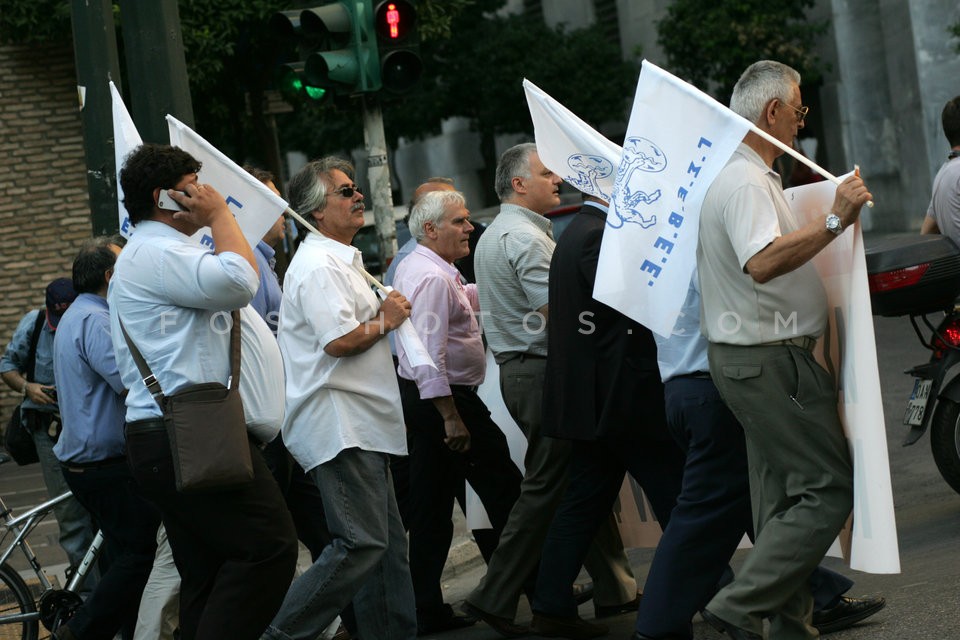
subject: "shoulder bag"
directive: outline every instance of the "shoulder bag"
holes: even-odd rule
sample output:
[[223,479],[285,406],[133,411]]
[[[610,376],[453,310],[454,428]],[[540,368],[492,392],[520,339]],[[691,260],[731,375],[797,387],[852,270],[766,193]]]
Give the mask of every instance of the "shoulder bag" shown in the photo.
[[121,320],[121,330],[146,386],[161,409],[171,449],[177,490],[184,493],[188,492],[230,488],[250,481],[254,478],[251,454],[242,402],[239,392],[241,348],[239,311],[233,310],[230,338],[231,375],[228,387],[216,382],[191,385],[171,395],[164,395],[158,381],[127,333]]

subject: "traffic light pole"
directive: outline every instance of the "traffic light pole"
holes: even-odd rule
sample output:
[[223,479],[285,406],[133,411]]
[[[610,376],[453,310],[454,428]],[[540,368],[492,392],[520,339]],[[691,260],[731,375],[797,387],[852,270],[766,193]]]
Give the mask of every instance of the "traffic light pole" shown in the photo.
[[370,185],[370,197],[373,205],[375,222],[380,249],[380,264],[386,266],[388,260],[396,254],[397,249],[396,234],[386,143],[381,106],[374,96],[362,95],[365,145],[368,157],[368,178]]
[[84,148],[93,235],[111,234],[117,231],[117,207],[115,184],[111,97],[107,81],[111,79],[120,86],[119,64],[111,0],[73,0],[71,4],[75,59],[78,89],[82,96],[81,114],[84,140]]

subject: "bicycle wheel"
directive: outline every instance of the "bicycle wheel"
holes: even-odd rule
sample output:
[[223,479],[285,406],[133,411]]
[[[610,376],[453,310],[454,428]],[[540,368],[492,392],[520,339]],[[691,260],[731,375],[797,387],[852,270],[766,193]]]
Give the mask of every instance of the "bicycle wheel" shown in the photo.
[[20,638],[24,640],[36,640],[38,636],[38,621],[34,620],[18,623],[8,623],[3,621],[3,617],[26,613],[31,613],[36,611],[34,600],[27,585],[15,570],[7,564],[1,564],[0,569],[0,638]]

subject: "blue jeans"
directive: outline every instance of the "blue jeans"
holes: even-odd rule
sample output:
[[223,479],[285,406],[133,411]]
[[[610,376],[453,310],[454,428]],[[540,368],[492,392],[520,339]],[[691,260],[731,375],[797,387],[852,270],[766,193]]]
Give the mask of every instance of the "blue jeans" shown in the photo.
[[351,448],[342,451],[333,459],[309,471],[321,492],[328,528],[332,538],[313,565],[292,584],[277,615],[264,634],[264,638],[283,640],[314,640],[352,600],[360,637],[381,640],[412,640],[417,634],[414,597],[407,556],[407,541],[396,503],[387,454]]

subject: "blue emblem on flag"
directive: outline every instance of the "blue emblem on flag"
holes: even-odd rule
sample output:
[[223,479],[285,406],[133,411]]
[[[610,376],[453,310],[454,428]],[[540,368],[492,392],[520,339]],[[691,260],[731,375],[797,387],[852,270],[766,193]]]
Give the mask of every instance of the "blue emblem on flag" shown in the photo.
[[640,137],[631,137],[626,140],[623,155],[614,186],[612,199],[615,203],[615,212],[621,223],[617,225],[608,222],[612,228],[622,228],[626,223],[637,224],[644,228],[648,228],[656,224],[657,220],[655,213],[645,217],[641,209],[641,205],[650,205],[660,199],[661,193],[659,187],[649,192],[643,189],[643,173],[660,173],[668,166],[666,156],[658,146],[648,139]]
[[610,201],[610,195],[603,190],[599,181],[612,175],[614,171],[613,162],[601,156],[583,153],[578,153],[570,156],[567,161],[568,166],[577,174],[564,176],[565,181],[581,191],[601,198]]

